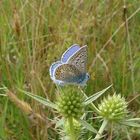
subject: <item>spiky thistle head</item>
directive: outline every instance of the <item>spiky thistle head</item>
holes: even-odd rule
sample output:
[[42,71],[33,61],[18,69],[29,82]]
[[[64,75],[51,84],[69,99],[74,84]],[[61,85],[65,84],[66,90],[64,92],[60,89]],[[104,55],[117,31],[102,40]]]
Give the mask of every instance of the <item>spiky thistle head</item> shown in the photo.
[[[80,124],[77,120],[73,119],[73,127],[75,135],[78,136],[81,131],[82,128],[81,123]],[[67,134],[70,135],[71,132],[68,119],[65,121],[64,127]]]
[[112,96],[109,95],[106,99],[105,97],[98,106],[99,111],[101,116],[105,119],[109,121],[116,122],[123,120],[126,116],[128,111],[127,110],[127,104],[123,96],[122,98],[120,94],[117,95],[115,94]]
[[83,96],[79,91],[72,88],[68,88],[64,90],[63,89],[63,93],[61,93],[59,98],[58,99],[57,103],[58,107],[58,111],[65,117],[67,118],[72,117],[76,119],[80,118],[84,111]]

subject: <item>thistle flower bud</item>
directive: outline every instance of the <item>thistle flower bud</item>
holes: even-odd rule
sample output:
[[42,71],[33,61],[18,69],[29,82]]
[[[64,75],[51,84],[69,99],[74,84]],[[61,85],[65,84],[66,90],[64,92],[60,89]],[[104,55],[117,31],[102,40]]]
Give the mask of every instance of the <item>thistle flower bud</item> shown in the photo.
[[77,91],[72,89],[72,90],[66,89],[68,90],[65,90],[63,94],[62,92],[59,98],[57,103],[58,105],[58,110],[64,117],[69,118],[67,117],[72,117],[76,119],[79,119],[77,118],[81,117],[82,114],[84,110],[83,99],[83,98],[82,94]]
[[[77,120],[73,119],[73,128],[76,136],[78,136],[82,128],[81,125]],[[70,130],[69,123],[67,119],[64,125],[66,133],[69,135],[71,131]]]
[[127,104],[124,98],[120,96],[122,95],[118,94],[120,95],[113,94],[115,95],[111,96],[110,95],[106,98],[103,99],[103,100],[98,106],[100,113],[100,115],[104,118],[109,121],[112,121],[117,122],[124,119],[126,117],[127,113]]

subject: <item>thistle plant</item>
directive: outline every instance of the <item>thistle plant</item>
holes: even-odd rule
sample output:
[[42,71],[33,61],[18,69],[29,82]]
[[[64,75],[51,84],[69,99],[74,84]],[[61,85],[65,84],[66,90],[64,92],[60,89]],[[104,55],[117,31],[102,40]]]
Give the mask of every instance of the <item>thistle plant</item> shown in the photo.
[[97,140],[101,138],[103,132],[107,127],[107,125],[113,125],[114,127],[118,125],[121,127],[121,125],[131,126],[136,127],[140,127],[138,123],[138,125],[135,123],[133,122],[140,120],[139,118],[128,119],[128,112],[127,107],[128,103],[126,102],[124,97],[123,97],[119,94],[114,94],[113,96],[109,95],[102,100],[100,104],[98,104],[98,111],[100,112],[98,112],[100,116],[103,120],[103,122],[95,138]]
[[[56,127],[60,127],[62,131],[60,133],[61,139],[62,137],[62,133],[64,133],[64,139],[73,140],[78,140],[81,132],[85,129],[89,131],[92,133],[96,134],[95,137],[96,140],[100,139],[105,129],[108,129],[108,125],[113,124],[113,126],[118,125],[138,127],[140,128],[140,118],[129,118],[127,107],[128,103],[126,102],[124,97],[123,97],[119,94],[114,94],[113,96],[109,95],[106,97],[104,97],[100,104],[97,105],[97,107],[92,103],[96,100],[112,86],[112,85],[88,97],[84,92],[82,92],[77,88],[72,86],[63,88],[58,88],[58,92],[60,93],[57,97],[55,102],[54,103],[50,101],[50,100],[20,89],[18,89],[19,91],[24,93],[32,98],[48,107],[52,108],[53,109],[59,113],[59,116],[57,121],[53,121],[56,123]],[[88,110],[87,106],[88,106],[93,109],[93,112],[96,112],[103,121],[98,131],[87,121],[85,116],[88,116]],[[8,88],[3,89],[7,92],[8,90],[9,92]],[[59,124],[59,122],[63,122]]]
[[80,123],[75,119],[73,117],[72,123],[70,118],[65,120],[64,129],[67,135],[70,136],[71,139],[78,139],[79,136],[82,129],[82,127]]
[[59,96],[57,101],[58,107],[58,111],[66,118],[72,118],[70,117],[77,119],[79,119],[84,112],[84,105],[83,103],[84,99],[81,93],[76,91],[77,90],[71,89],[69,89],[60,94],[60,96]]
[[76,90],[75,88],[71,88],[67,87],[67,89],[63,90],[58,98],[57,102],[56,105],[57,103],[59,113],[62,114],[62,115],[65,119],[65,123],[64,127],[66,132],[71,138],[73,140],[77,139],[78,133],[80,129],[80,127],[79,123],[75,120],[79,120],[82,115],[84,112],[84,99],[81,93]]
[[125,116],[126,118],[128,112],[127,109],[127,104],[123,96],[122,98],[120,94],[117,95],[115,94],[112,96],[108,95],[108,97],[105,97],[98,106],[100,116],[104,119],[105,119],[111,122],[118,122],[124,119],[125,119]]
[[98,103],[98,108],[100,117],[103,119],[103,122],[99,130],[97,135],[96,135],[95,139],[100,139],[101,135],[106,127],[108,125],[106,124],[119,123],[123,120],[124,120],[127,115],[127,104],[123,96],[122,98],[120,94],[115,94],[112,96],[109,95],[103,99],[99,105]]
[[[62,132],[66,132],[66,134],[69,138],[71,140],[77,140],[83,128],[84,128],[92,132],[93,133],[97,133],[97,130],[90,124],[84,119],[84,117],[87,113],[85,109],[86,106],[91,105],[94,110],[94,111],[98,112],[98,110],[97,108],[92,102],[96,100],[112,86],[112,85],[88,97],[83,91],[73,86],[66,87],[60,88],[57,85],[57,87],[59,94],[55,103],[52,102],[48,99],[46,99],[37,95],[35,95],[29,92],[19,89],[18,90],[29,96],[39,102],[57,111],[62,117],[61,119],[57,120],[56,125],[57,126],[63,129],[64,130],[60,133],[62,134]],[[62,125],[59,125],[59,122],[64,122],[62,124],[60,123]],[[63,128],[62,126],[63,124]]]

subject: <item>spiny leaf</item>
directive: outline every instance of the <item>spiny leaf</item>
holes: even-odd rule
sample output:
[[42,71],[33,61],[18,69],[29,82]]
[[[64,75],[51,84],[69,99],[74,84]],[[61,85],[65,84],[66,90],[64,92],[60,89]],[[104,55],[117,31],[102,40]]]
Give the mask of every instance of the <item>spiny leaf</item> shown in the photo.
[[29,92],[25,91],[21,89],[17,89],[20,91],[34,99],[39,102],[46,106],[50,107],[54,109],[57,109],[57,106],[49,100],[44,98],[37,95],[35,95]]
[[140,118],[130,118],[132,119],[128,119],[125,121],[140,121]]
[[140,128],[140,124],[132,121],[125,121],[121,123],[121,124],[133,127],[137,127]]
[[85,105],[87,105],[91,103],[97,99],[98,98],[109,89],[112,85],[109,86],[101,91],[98,92],[94,94],[87,98],[84,102]]
[[78,120],[81,124],[82,125],[87,129],[92,132],[97,133],[97,130],[93,127],[91,126],[93,125],[91,125],[85,121],[83,120]]

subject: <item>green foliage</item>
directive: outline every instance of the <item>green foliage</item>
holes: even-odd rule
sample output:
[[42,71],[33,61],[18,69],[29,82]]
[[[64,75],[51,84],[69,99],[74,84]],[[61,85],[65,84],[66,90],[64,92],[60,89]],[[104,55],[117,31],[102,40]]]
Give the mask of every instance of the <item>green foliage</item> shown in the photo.
[[[89,0],[84,1],[80,0],[73,0],[69,1],[61,0],[39,0],[35,1],[31,0],[26,1],[22,0],[5,0],[0,2],[0,82],[0,86],[4,85],[20,99],[26,102],[32,107],[33,111],[39,114],[48,120],[47,124],[38,121],[37,124],[30,121],[31,114],[27,115],[18,108],[8,96],[1,96],[6,94],[4,90],[0,90],[0,135],[0,139],[12,139],[29,140],[33,139],[40,140],[52,139],[59,140],[59,131],[54,126],[54,118],[60,119],[55,109],[49,109],[51,107],[55,108],[54,102],[58,96],[56,96],[59,92],[50,78],[49,73],[49,67],[54,61],[59,59],[62,53],[71,45],[75,43],[82,45],[88,44],[88,71],[91,77],[84,89],[85,95],[89,98],[87,103],[90,103],[98,97],[93,94],[103,90],[106,86],[113,84],[108,94],[116,92],[122,94],[127,101],[129,102],[128,107],[130,115],[132,113],[134,117],[138,118],[140,109],[139,107],[140,102],[138,98],[140,90],[140,76],[139,72],[140,64],[140,53],[139,49],[140,39],[139,31],[140,15],[139,0],[128,0],[125,4],[125,1],[111,0],[113,1]],[[121,135],[117,135],[108,132],[106,139],[111,137],[110,134],[114,135],[113,140],[122,139],[120,140],[131,139],[139,139],[140,135],[139,128],[130,128],[124,136],[123,131],[119,131]],[[90,111],[85,113],[84,119],[88,118],[90,123],[90,124],[84,126],[92,130],[93,130],[94,126],[98,129],[101,125],[100,121],[92,120],[95,112],[95,110],[90,110],[91,108],[87,106]],[[139,127],[139,120],[127,121],[122,123],[127,126],[132,126]],[[84,134],[82,138],[83,140],[92,139],[94,134],[83,132]],[[50,107],[45,106],[37,103],[44,103]],[[24,92],[17,90],[22,88]],[[96,103],[97,105],[99,103],[97,98]],[[126,5],[126,9],[122,8]],[[35,100],[31,99],[32,96]]]

